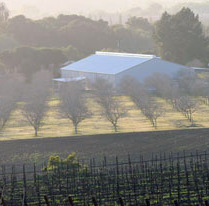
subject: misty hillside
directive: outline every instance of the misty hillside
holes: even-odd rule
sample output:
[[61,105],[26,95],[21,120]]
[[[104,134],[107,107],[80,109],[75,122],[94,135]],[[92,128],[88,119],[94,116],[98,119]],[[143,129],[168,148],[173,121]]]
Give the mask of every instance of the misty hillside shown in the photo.
[[28,17],[36,19],[48,16],[56,16],[61,13],[66,14],[77,14],[84,15],[91,18],[95,20],[102,19],[114,23],[118,23],[119,15],[123,15],[123,21],[125,21],[128,17],[133,16],[141,16],[149,18],[155,20],[159,18],[162,13],[166,10],[171,12],[175,12],[179,10],[183,7],[190,7],[196,13],[200,14],[200,18],[206,18],[209,11],[209,1],[198,1],[192,0],[188,1],[182,0],[176,1],[166,0],[158,0],[160,1],[153,0],[148,3],[144,0],[143,1],[131,0],[114,0],[114,2],[109,0],[99,0],[101,1],[93,0],[85,0],[87,1],[79,0],[75,1],[71,0],[62,0],[62,4],[56,0],[52,1],[48,0],[43,1],[39,0],[34,0],[30,1],[24,0],[5,0],[4,2],[7,4],[11,11],[12,16],[16,15],[23,14]]

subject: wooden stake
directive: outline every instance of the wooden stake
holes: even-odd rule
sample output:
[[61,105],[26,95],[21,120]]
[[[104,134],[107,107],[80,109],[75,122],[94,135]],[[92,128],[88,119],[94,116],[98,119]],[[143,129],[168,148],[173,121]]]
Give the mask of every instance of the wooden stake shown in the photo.
[[46,205],[49,206],[50,206],[49,201],[47,196],[45,195],[44,197]]
[[73,200],[71,196],[68,196],[68,198],[70,206],[74,206]]

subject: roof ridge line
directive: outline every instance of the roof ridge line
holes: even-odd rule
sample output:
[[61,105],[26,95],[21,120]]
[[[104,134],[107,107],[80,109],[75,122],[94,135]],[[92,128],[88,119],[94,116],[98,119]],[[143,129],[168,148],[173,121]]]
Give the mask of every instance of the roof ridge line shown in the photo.
[[98,55],[111,56],[115,56],[128,57],[132,57],[147,58],[156,58],[158,57],[154,55],[142,54],[126,53],[112,52],[108,52],[96,51],[95,54]]

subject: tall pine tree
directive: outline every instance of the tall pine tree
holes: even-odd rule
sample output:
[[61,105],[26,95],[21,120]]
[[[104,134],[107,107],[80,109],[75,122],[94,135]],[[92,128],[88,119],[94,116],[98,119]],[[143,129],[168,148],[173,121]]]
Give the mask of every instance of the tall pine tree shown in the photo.
[[208,42],[204,35],[203,30],[202,24],[199,20],[198,14],[196,15],[188,8],[184,8],[174,15],[170,15],[166,11],[161,18],[155,25],[154,37],[158,50],[160,56],[167,60],[172,61],[183,64],[186,64],[191,61],[195,59],[200,59],[198,60],[204,61],[206,56],[206,50]]

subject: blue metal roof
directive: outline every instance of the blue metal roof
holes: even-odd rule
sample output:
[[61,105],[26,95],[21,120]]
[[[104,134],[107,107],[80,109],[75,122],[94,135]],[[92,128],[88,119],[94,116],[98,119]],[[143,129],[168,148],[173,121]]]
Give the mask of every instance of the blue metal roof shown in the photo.
[[67,66],[61,68],[61,69],[66,70],[80,71],[85,72],[89,72],[107,74],[116,74],[133,67],[137,65],[141,64],[154,58],[156,58],[156,56],[150,55],[130,54],[122,53],[102,52],[95,52],[97,53],[93,55],[71,64]]

